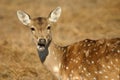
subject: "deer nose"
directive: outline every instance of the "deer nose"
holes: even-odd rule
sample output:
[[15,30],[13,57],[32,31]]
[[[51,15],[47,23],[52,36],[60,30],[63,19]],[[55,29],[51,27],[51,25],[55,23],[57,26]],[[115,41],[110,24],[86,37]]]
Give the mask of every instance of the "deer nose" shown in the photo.
[[44,39],[39,39],[39,43],[41,44],[45,44],[46,42],[46,40]]

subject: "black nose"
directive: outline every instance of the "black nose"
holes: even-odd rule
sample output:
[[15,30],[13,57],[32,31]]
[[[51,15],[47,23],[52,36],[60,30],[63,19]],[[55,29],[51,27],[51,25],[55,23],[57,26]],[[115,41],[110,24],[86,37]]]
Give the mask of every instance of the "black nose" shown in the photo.
[[44,39],[39,39],[39,43],[41,44],[45,44],[46,42],[46,40]]

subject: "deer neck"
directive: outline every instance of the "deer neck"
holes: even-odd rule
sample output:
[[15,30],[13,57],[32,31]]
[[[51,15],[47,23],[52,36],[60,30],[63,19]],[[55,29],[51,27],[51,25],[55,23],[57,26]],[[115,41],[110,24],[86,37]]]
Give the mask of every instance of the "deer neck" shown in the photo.
[[45,67],[49,70],[57,77],[59,77],[59,73],[61,72],[59,72],[61,64],[61,60],[62,56],[64,53],[63,48],[57,45],[52,42],[51,42],[46,49],[42,52],[40,52],[38,51],[41,62],[45,65]]

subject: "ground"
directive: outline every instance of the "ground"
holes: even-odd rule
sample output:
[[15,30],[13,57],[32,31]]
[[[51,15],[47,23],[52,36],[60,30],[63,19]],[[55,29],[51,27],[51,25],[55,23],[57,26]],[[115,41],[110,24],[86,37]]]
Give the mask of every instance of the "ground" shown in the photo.
[[30,30],[26,27],[22,25],[22,24],[17,18],[16,11],[19,10],[23,10],[30,14],[32,18],[40,16],[44,16],[47,17],[50,11],[57,7],[57,6],[61,6],[62,8],[62,14],[58,22],[54,28],[53,26],[53,40],[60,45],[65,45],[73,43],[77,41],[82,40],[87,38],[94,39],[107,38],[120,37],[120,0],[68,0],[70,1],[62,0],[12,0],[1,0],[0,3],[0,80],[53,80],[54,78],[49,71],[48,72],[40,62],[34,43],[33,43]]

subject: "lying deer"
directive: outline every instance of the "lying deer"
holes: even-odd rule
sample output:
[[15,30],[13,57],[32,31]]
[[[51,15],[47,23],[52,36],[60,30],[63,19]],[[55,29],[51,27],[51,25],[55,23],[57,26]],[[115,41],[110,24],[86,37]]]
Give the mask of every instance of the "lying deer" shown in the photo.
[[39,17],[32,19],[31,18],[28,14],[23,11],[19,10],[17,12],[18,19],[26,26],[27,26],[31,29],[34,41],[36,45],[40,59],[43,64],[49,70],[55,75],[58,80],[120,80],[120,38],[106,39],[94,40],[86,39],[67,46],[59,46],[53,42],[51,32],[51,27],[55,28],[54,27],[53,24],[57,21],[60,16],[61,12],[61,8],[59,7],[56,8],[56,9],[52,11],[48,17]]

